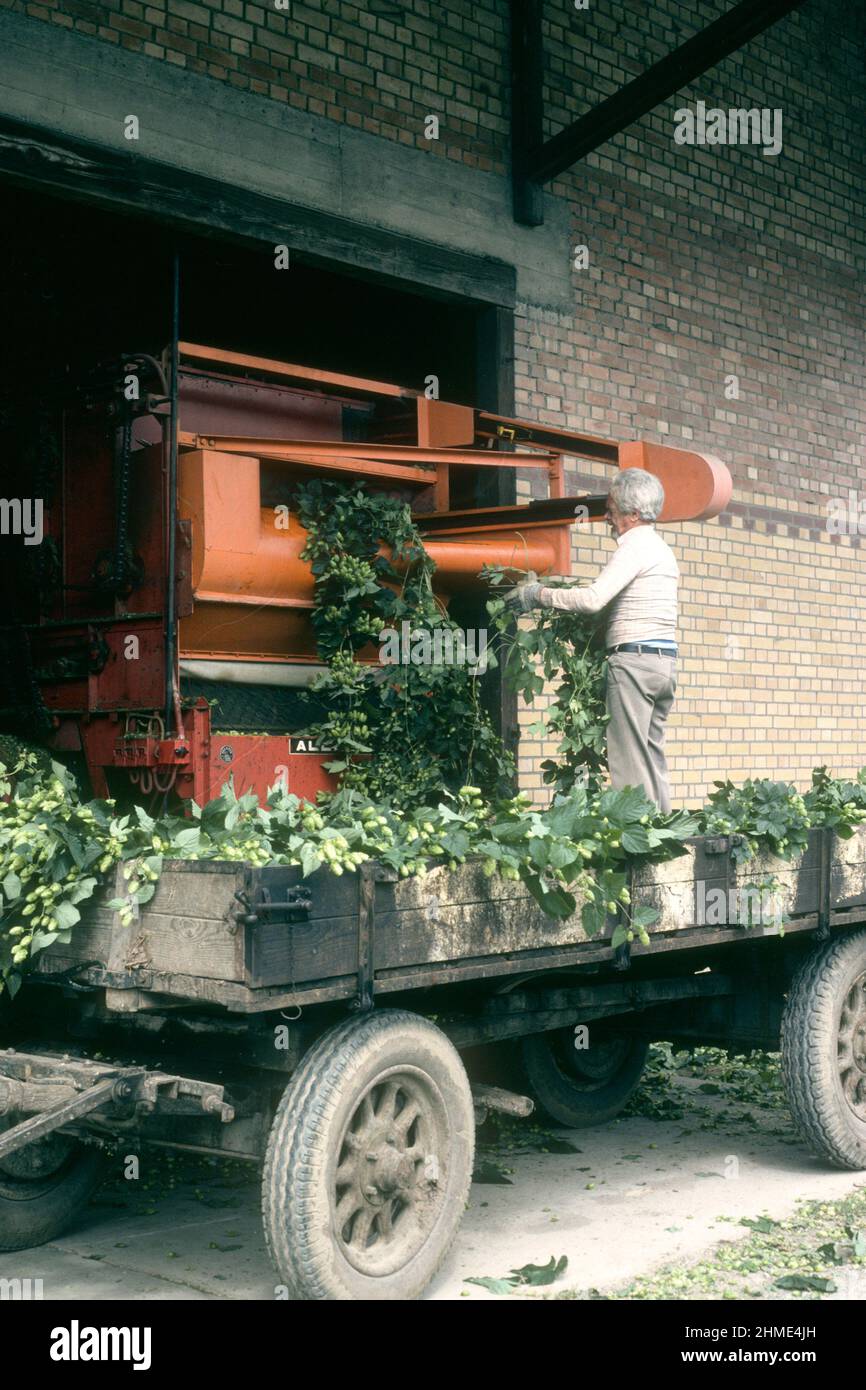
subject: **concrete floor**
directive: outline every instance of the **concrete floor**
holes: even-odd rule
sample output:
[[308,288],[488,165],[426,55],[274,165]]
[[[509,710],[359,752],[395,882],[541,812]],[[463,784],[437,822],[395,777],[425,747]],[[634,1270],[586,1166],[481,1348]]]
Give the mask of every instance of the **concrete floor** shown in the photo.
[[[684,1120],[623,1119],[600,1129],[556,1133],[581,1149],[579,1153],[560,1154],[518,1150],[539,1142],[538,1130],[511,1131],[518,1153],[501,1148],[485,1155],[510,1171],[513,1186],[475,1184],[454,1250],[426,1296],[429,1300],[486,1299],[495,1296],[463,1282],[467,1276],[502,1276],[515,1267],[567,1254],[568,1270],[552,1289],[527,1292],[528,1298],[569,1289],[609,1291],[666,1263],[696,1260],[716,1244],[748,1233],[735,1222],[762,1214],[780,1218],[794,1212],[798,1198],[834,1199],[865,1185],[864,1175],[826,1169],[794,1138],[786,1112],[750,1104],[738,1118],[719,1098],[701,1095],[696,1083],[677,1079],[674,1091],[687,1101]],[[37,1250],[0,1258],[0,1277],[42,1278],[45,1300],[272,1300],[276,1283],[260,1234],[258,1177],[253,1169],[158,1154],[149,1166],[146,1154],[138,1181],[115,1180],[103,1187],[85,1217],[64,1237]],[[866,1271],[851,1271],[846,1297],[866,1296]]]

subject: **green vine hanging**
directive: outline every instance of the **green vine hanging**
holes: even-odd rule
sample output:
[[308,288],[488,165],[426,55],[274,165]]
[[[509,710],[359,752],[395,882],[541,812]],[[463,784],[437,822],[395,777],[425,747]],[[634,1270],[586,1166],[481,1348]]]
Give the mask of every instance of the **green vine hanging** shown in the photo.
[[[530,706],[549,684],[552,688],[551,702],[544,717],[526,731],[534,736],[558,740],[556,753],[541,764],[544,781],[556,793],[568,794],[578,784],[597,792],[606,776],[606,726],[608,721],[605,698],[606,663],[603,619],[546,608],[532,614],[531,623],[520,627],[514,614],[506,608],[504,599],[494,596],[487,605],[490,622],[497,636],[497,652],[505,679]],[[513,586],[515,571],[492,567],[484,572],[493,589]],[[572,581],[550,579],[549,587],[564,586]]]
[[408,805],[466,784],[479,785],[487,795],[505,788],[513,774],[513,764],[481,703],[480,680],[468,664],[414,659],[381,666],[357,659],[367,646],[374,657],[383,630],[415,632],[453,634],[460,632],[433,593],[434,563],[424,548],[406,504],[391,497],[316,479],[298,490],[299,519],[309,535],[302,557],[310,563],[315,580],[315,606],[312,619],[319,654],[329,671],[314,682],[310,694],[327,711],[315,717],[309,731],[336,755],[326,767],[340,777],[341,784],[397,806]]

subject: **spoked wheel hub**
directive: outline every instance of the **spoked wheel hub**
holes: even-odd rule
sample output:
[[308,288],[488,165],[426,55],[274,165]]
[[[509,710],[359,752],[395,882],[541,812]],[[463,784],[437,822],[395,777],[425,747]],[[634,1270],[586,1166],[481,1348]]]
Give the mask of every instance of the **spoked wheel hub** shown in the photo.
[[605,1086],[621,1069],[628,1059],[632,1044],[627,1036],[605,1038],[597,1041],[588,1049],[579,1049],[576,1045],[574,1033],[568,1028],[554,1035],[553,1041],[554,1050],[561,1063],[576,1085],[591,1090]]
[[445,1182],[440,1168],[447,1145],[447,1124],[442,1097],[430,1078],[406,1067],[385,1072],[369,1087],[356,1106],[342,1141],[335,1176],[335,1211],[338,1236],[345,1257],[361,1274],[381,1276],[399,1269],[422,1247],[435,1223],[441,1203],[440,1184]]
[[859,1119],[866,1121],[866,971],[854,981],[843,1000],[839,1026],[837,1050],[839,1077],[843,1093],[848,1104]]
[[466,1071],[451,1041],[430,1021],[405,1011],[377,1008],[333,1026],[313,1044],[287,1086],[271,1129],[263,1177],[263,1210],[266,1241],[278,1273],[292,1297],[307,1300],[406,1301],[420,1296],[446,1256],[465,1208],[471,1179],[474,1143],[474,1109]]

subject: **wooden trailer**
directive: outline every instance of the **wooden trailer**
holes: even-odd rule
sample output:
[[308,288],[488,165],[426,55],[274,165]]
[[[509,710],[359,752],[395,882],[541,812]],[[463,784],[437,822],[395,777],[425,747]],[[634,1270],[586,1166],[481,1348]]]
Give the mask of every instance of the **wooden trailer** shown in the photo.
[[[793,861],[759,859],[737,868],[731,839],[695,838],[680,858],[632,869],[632,900],[659,911],[648,945],[611,946],[614,918],[602,937],[587,939],[578,915],[561,921],[545,916],[521,883],[485,877],[478,862],[405,880],[376,862],[341,878],[279,866],[177,861],[166,865],[153,899],[128,928],[107,905],[119,888],[106,889],[86,920],[42,955],[13,1005],[0,1001],[0,1185],[0,1250],[20,1249],[53,1238],[86,1203],[104,1168],[100,1142],[122,1139],[263,1162],[264,1229],[279,1281],[297,1299],[412,1299],[423,1291],[454,1239],[471,1180],[476,1117],[492,1109],[528,1114],[531,1098],[546,1117],[571,1127],[600,1123],[618,1114],[638,1083],[650,1041],[781,1049],[786,1088],[797,1129],[830,1165],[866,1169],[866,829],[847,839],[815,829],[803,854]],[[471,1087],[461,1053],[470,1052],[479,1079]]]

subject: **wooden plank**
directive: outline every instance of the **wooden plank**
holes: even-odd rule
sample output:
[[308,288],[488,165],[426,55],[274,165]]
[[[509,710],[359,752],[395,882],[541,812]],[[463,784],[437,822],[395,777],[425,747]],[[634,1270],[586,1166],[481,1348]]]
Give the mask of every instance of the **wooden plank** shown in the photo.
[[571,944],[587,939],[578,917],[559,919],[547,917],[531,899],[514,903],[496,902],[440,905],[433,911],[406,911],[376,916],[376,968],[384,968],[537,948],[541,946]]
[[[357,914],[348,915],[286,925],[263,922],[260,926],[248,928],[248,980],[253,983],[290,985],[312,979],[321,979],[358,971],[358,925]],[[380,934],[377,929],[375,948],[378,954]]]
[[110,971],[121,972],[140,966],[143,970],[192,975],[210,979],[240,982],[244,980],[242,931],[231,935],[223,925],[209,920],[188,917],[147,914],[130,927],[83,924],[74,929],[69,945],[57,943],[40,955],[37,968],[48,973],[66,968],[76,962],[97,961]]
[[[143,915],[140,924],[129,930],[128,950],[135,962],[155,971],[240,982],[244,980],[243,929],[230,931],[224,923],[188,915],[169,915],[149,912]],[[121,935],[125,929],[117,927],[117,935]]]
[[[612,954],[608,938],[594,938],[589,941],[558,950],[550,948],[444,963],[436,963],[383,971],[376,978],[376,994],[383,994],[444,984],[503,977],[513,974],[535,974],[541,970],[563,970],[597,962],[611,962]],[[738,927],[716,928],[700,927],[652,937],[648,948],[634,942],[630,952],[634,958],[674,951],[698,951],[708,948],[779,937],[779,931],[774,928],[743,929]],[[815,930],[818,925],[817,916],[797,920],[785,926],[785,936]]]
[[177,866],[173,863],[166,864],[157,884],[154,896],[144,910],[148,917],[154,914],[175,917],[188,913],[199,919],[209,919],[226,923],[236,912],[238,905],[234,897],[235,892],[240,890],[244,876],[243,865],[228,866],[234,871],[226,874],[224,865],[220,865],[218,873],[213,870],[217,867],[208,861],[199,861],[192,865]]
[[[696,877],[695,860],[696,850],[694,842],[689,841],[686,846],[686,852],[678,857],[661,862],[637,864],[633,867],[635,885],[656,884],[694,883]],[[718,872],[719,860],[713,857],[712,873]]]
[[832,844],[831,861],[835,864],[850,866],[866,863],[866,825],[861,825],[856,829],[854,834],[848,838],[844,838],[838,835],[833,836]]

